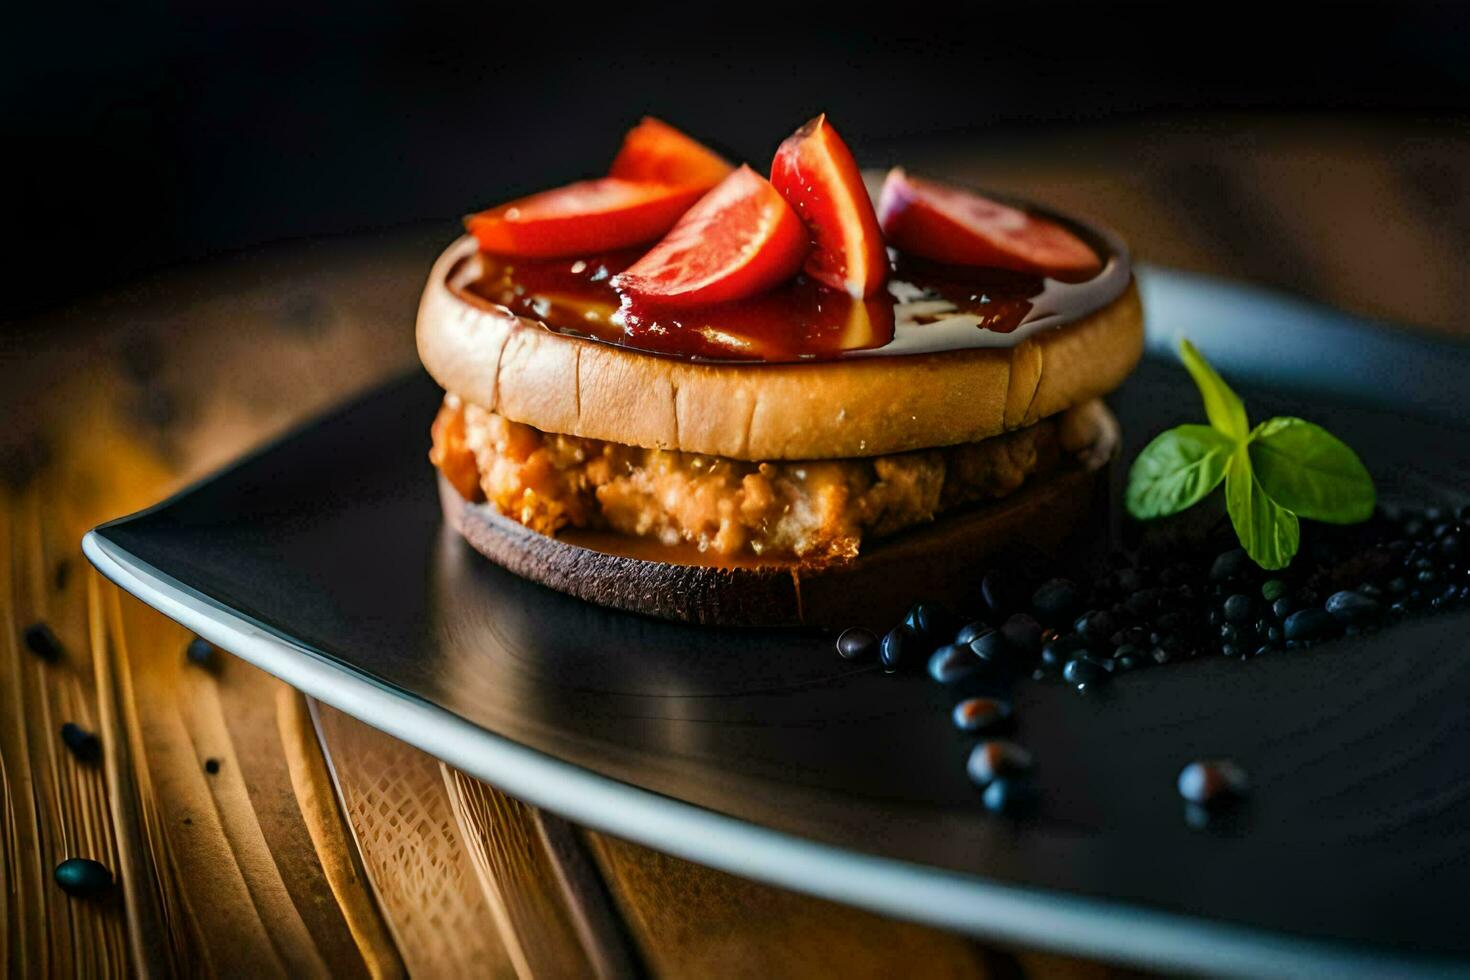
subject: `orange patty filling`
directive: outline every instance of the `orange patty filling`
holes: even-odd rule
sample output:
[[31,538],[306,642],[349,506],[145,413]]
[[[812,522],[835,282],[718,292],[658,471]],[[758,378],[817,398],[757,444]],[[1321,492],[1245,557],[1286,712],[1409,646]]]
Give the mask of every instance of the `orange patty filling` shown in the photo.
[[1057,429],[1069,427],[1067,419],[1049,420],[998,437],[956,446],[861,459],[759,462],[632,446],[544,432],[447,396],[433,425],[430,459],[467,501],[488,500],[503,514],[549,536],[566,527],[611,530],[673,544],[687,543],[723,556],[749,555],[817,560],[855,557],[864,539],[880,537],[932,520],[942,512],[1012,494],[1032,475],[1056,468],[1061,456]]

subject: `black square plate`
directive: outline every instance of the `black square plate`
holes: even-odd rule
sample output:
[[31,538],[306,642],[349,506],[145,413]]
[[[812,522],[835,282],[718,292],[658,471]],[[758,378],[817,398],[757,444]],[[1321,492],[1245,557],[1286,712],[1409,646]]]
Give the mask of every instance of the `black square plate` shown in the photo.
[[[1244,662],[1211,660],[1126,675],[1101,697],[1082,697],[1058,685],[1022,684],[1016,696],[1023,740],[1036,752],[1041,805],[1031,818],[1014,822],[985,813],[963,771],[967,746],[949,724],[950,693],[921,676],[890,677],[837,659],[829,638],[809,633],[699,629],[605,611],[520,580],[474,554],[442,522],[425,440],[439,392],[417,375],[373,393],[152,509],[88,534],[86,552],[108,577],[198,633],[306,691],[521,797],[584,824],[716,867],[872,909],[994,938],[1160,968],[1232,973],[1432,974],[1470,968],[1470,655],[1465,614],[1413,621],[1373,636]],[[1388,501],[1460,503],[1470,482],[1470,433],[1462,406],[1470,364],[1466,348],[1376,327],[1269,294],[1157,269],[1142,273],[1152,355],[1112,401],[1132,453],[1163,427],[1199,417],[1198,397],[1171,354],[1175,336],[1186,332],[1242,390],[1254,415],[1298,413],[1328,426],[1360,451]],[[1173,781],[1186,760],[1229,754],[1251,772],[1253,796],[1227,830],[1187,827]]]

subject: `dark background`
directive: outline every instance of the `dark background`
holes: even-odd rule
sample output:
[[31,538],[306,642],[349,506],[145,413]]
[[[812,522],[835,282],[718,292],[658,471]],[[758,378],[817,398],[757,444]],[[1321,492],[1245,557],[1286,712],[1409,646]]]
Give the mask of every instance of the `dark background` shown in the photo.
[[961,13],[844,5],[811,16],[780,5],[682,5],[672,8],[483,3],[466,5],[335,1],[319,4],[53,4],[8,14],[0,50],[3,87],[5,278],[0,320],[22,317],[157,268],[271,241],[358,231],[456,215],[507,197],[596,172],[610,159],[622,131],[647,111],[762,166],[781,137],[816,111],[828,110],[865,164],[889,163],[917,145],[992,145],[1044,131],[1113,126],[1146,117],[1169,125],[1246,112],[1460,120],[1470,108],[1470,21],[1457,5],[1242,6],[1230,4],[969,6]]

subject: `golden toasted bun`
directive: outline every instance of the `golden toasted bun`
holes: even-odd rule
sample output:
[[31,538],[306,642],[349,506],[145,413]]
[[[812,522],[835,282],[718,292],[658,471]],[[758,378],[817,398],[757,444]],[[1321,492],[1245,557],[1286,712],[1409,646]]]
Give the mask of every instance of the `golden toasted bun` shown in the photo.
[[1142,356],[1142,308],[1133,282],[1114,302],[1077,321],[1033,334],[1016,346],[796,364],[708,364],[662,357],[552,332],[541,324],[454,288],[476,253],[473,239],[461,238],[434,265],[419,307],[417,345],[426,370],[447,390],[472,403],[544,431],[752,461],[870,456],[976,441],[1016,429],[1114,390]]

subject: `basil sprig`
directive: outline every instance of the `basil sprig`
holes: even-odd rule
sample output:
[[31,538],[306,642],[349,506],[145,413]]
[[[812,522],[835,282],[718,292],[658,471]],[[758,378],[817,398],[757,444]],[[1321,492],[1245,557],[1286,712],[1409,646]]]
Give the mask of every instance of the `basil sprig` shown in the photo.
[[1376,496],[1372,478],[1353,450],[1321,427],[1294,417],[1275,417],[1251,429],[1242,401],[1187,340],[1180,340],[1180,357],[1200,390],[1209,425],[1185,424],[1158,435],[1136,458],[1130,470],[1125,499],[1128,512],[1138,519],[1155,519],[1182,511],[1204,499],[1223,481],[1227,511],[1244,550],[1264,569],[1279,569],[1288,565],[1300,545],[1299,517],[1331,523],[1347,524],[1365,521],[1373,512]]

